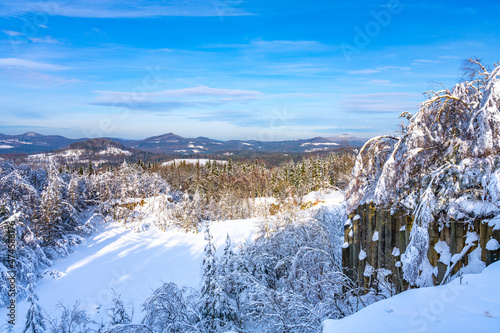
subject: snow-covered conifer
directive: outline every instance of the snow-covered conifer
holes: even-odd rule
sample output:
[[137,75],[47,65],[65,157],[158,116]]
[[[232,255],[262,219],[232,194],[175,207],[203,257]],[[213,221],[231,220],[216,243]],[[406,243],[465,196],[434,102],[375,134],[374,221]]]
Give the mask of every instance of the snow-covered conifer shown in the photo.
[[212,235],[211,235],[208,223],[205,230],[205,239],[206,243],[204,251],[204,256],[202,264],[202,280],[200,306],[200,311],[203,319],[209,329],[215,331],[220,328],[223,315],[221,312],[221,287],[218,278],[218,271],[216,253],[216,249],[212,242]]
[[62,205],[61,182],[56,170],[51,170],[49,174],[48,182],[41,196],[40,216],[37,228],[41,235],[44,244],[51,245],[55,244],[56,241],[61,238],[63,234],[62,215]]
[[32,280],[28,285],[28,296],[27,301],[30,305],[29,309],[26,315],[26,319],[25,326],[22,333],[43,333],[46,327],[44,318],[42,314],[41,309],[38,303],[38,297],[34,291],[34,281]]

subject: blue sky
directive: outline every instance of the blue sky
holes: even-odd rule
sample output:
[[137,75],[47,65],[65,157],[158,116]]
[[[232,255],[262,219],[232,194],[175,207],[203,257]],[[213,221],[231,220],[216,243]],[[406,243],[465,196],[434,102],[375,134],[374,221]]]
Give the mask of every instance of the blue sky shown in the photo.
[[486,65],[500,60],[500,4],[495,1],[433,1],[389,0],[341,1],[186,0],[164,1],[103,0],[73,1],[0,1],[0,133],[16,134],[28,131],[72,137],[102,137],[141,138],[172,132],[186,137],[203,136],[220,139],[245,139],[276,140],[349,134],[364,138],[396,131],[401,120],[397,118],[402,111],[416,112],[424,92],[442,84],[449,88],[461,78],[460,67],[465,58],[480,57]]

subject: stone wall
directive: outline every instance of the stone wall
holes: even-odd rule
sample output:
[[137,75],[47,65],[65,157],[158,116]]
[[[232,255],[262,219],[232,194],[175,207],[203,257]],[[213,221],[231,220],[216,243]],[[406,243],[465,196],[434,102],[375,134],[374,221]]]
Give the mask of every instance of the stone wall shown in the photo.
[[[371,204],[360,205],[351,215],[345,226],[345,241],[342,253],[342,261],[348,275],[357,280],[365,287],[376,287],[375,280],[375,270],[386,274],[391,273],[390,278],[398,292],[408,289],[409,285],[403,278],[400,258],[410,241],[410,234],[413,223],[413,217],[401,213],[391,214],[390,210],[375,207]],[[457,273],[460,269],[468,264],[469,254],[478,247],[478,242],[481,249],[481,260],[487,265],[500,259],[500,249],[493,251],[487,251],[486,246],[487,242],[493,238],[500,242],[500,230],[495,230],[485,221],[477,219],[473,225],[455,221],[439,230],[438,223],[433,223],[429,229],[429,245],[428,258],[431,265],[437,268],[437,276],[433,277],[435,285],[441,283],[449,266],[439,261],[440,256],[433,247],[440,240],[446,242],[452,255],[460,253],[464,249],[467,231],[475,231],[480,238],[455,265],[451,271],[451,275]]]

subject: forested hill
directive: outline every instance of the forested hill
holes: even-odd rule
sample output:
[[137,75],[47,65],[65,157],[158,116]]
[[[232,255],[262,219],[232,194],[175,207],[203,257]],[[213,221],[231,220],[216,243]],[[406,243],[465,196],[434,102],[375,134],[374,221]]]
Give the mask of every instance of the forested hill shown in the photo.
[[94,139],[73,143],[69,147],[50,152],[34,154],[24,157],[18,158],[18,162],[23,162],[34,166],[47,168],[52,165],[61,166],[65,166],[73,169],[83,167],[89,167],[92,163],[92,168],[97,167],[121,164],[125,161],[131,163],[137,163],[141,164],[145,161],[152,163],[165,160],[166,156],[161,154],[146,152],[127,147],[121,143],[108,139],[100,138],[102,139]]

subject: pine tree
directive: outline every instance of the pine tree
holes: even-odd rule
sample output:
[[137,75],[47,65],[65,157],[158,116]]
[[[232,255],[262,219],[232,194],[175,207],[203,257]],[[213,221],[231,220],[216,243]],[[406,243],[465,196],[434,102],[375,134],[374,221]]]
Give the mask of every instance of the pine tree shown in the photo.
[[30,303],[30,307],[26,315],[26,320],[25,327],[22,333],[40,333],[44,332],[45,328],[45,324],[43,316],[41,312],[41,308],[38,304],[38,297],[34,291],[34,284],[32,281],[28,286],[29,295],[26,302]]

